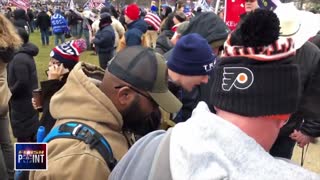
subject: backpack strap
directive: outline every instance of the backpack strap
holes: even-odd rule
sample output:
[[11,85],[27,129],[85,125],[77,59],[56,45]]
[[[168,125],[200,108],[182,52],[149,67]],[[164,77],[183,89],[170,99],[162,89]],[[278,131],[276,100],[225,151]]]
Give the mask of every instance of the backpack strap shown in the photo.
[[114,157],[113,154],[112,149],[108,142],[101,134],[91,127],[85,124],[78,122],[68,122],[63,124],[52,129],[42,142],[49,142],[54,139],[61,138],[68,138],[77,139],[84,142],[90,146],[90,149],[95,148],[100,154],[104,159],[108,166],[111,172],[117,163],[117,161]]

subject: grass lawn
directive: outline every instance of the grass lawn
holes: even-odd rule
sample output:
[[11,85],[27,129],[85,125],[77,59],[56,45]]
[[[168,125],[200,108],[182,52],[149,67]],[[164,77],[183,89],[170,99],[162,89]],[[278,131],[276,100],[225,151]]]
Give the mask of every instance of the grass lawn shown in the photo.
[[[48,67],[48,65],[50,57],[49,57],[51,50],[55,47],[54,42],[54,36],[50,36],[50,40],[49,41],[50,45],[48,46],[42,46],[40,33],[37,29],[34,33],[31,33],[30,38],[30,42],[31,42],[38,46],[39,50],[39,54],[35,57],[39,82],[47,79],[46,74],[45,76],[45,71]],[[80,56],[80,61],[88,62],[94,64],[98,65],[98,56],[94,55],[91,55],[92,51],[84,51]],[[68,39],[66,40],[70,40],[72,39]]]

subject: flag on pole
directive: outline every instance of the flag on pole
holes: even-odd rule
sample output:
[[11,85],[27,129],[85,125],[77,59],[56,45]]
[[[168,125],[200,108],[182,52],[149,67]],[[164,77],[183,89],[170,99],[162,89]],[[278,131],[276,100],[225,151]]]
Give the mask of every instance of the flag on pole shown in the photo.
[[85,2],[83,6],[84,10],[85,8],[89,8],[89,6],[90,0],[89,0]]
[[259,0],[257,1],[260,8],[269,9],[267,10],[272,10],[276,9],[276,7],[280,4],[281,4],[280,0]]
[[89,4],[89,8],[92,9],[96,8],[95,7],[93,0],[90,0]]
[[244,4],[244,0],[225,0],[225,15],[224,19],[226,24],[230,29],[230,30],[234,30],[237,26],[237,25],[240,20],[240,15],[243,13],[245,13]]
[[213,10],[211,6],[209,6],[206,0],[198,0],[198,2],[196,4],[195,9],[198,9],[196,8],[201,7],[203,13],[204,12],[212,12]]
[[74,0],[71,0],[69,4],[69,9],[75,9],[75,5],[73,1]]
[[102,3],[101,3],[95,8],[100,11],[103,7],[104,7],[106,6]]
[[20,8],[26,10],[30,7],[30,4],[28,0],[9,0],[9,3],[13,4],[11,5],[18,7],[16,8]]
[[105,4],[106,7],[110,7],[111,5],[110,1],[109,0],[105,0],[104,6]]

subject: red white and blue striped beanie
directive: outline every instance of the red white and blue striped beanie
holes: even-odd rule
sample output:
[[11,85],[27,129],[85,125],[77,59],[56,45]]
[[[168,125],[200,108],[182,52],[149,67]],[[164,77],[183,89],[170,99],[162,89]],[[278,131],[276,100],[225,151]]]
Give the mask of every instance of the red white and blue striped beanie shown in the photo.
[[154,14],[155,13],[148,12],[145,17],[144,20],[146,23],[147,21],[147,24],[152,26],[155,30],[155,31],[159,31],[160,30],[161,20],[158,15]]
[[79,61],[79,54],[86,50],[87,46],[86,41],[83,39],[76,39],[78,40],[73,40],[69,41],[57,46],[54,48],[53,49],[50,54],[50,57],[55,59],[59,61],[61,63],[63,63],[64,67],[68,68],[70,71]]

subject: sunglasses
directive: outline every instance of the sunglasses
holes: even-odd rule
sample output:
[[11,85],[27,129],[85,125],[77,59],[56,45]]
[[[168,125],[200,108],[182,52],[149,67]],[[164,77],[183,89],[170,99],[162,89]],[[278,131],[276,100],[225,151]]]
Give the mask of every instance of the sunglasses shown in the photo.
[[150,101],[155,105],[157,105],[157,103],[149,96],[143,93],[137,89],[133,87],[124,85],[119,85],[121,86],[117,86],[113,88],[118,89],[125,87],[127,87],[139,94],[146,98]]

